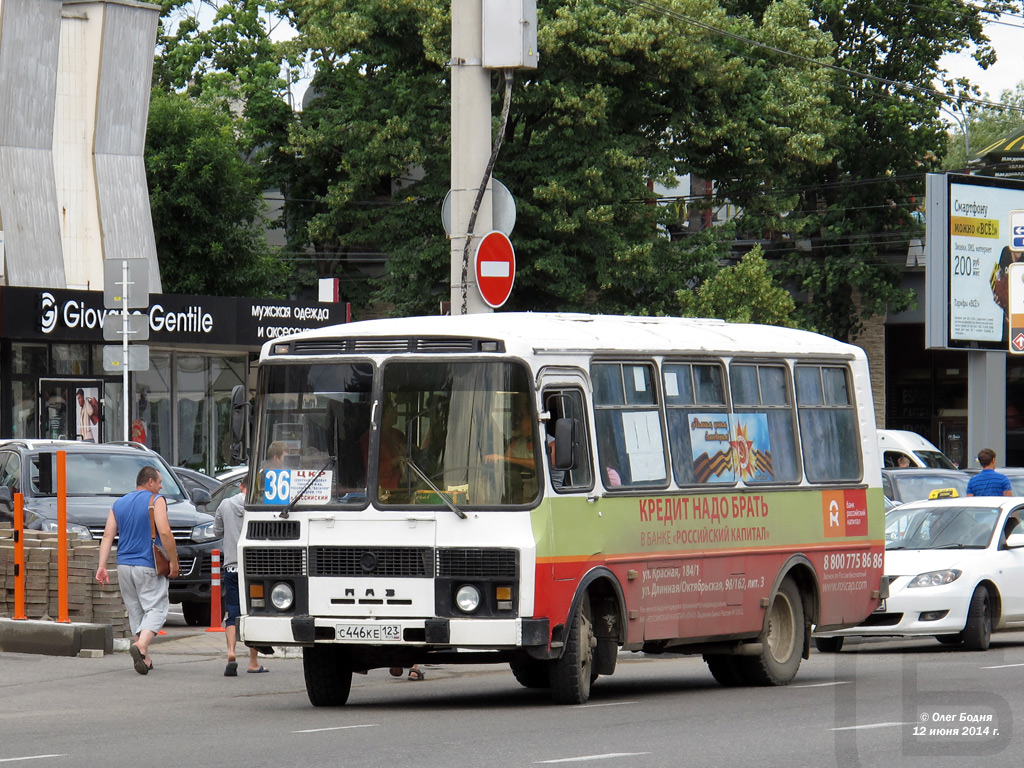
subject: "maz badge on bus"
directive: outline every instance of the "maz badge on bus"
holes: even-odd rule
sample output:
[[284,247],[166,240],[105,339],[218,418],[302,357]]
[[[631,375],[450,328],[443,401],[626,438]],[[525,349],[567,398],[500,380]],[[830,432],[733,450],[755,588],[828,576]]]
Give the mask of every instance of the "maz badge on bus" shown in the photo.
[[[288,504],[303,490],[318,473],[318,469],[286,469],[274,470],[270,469],[265,471],[264,484],[264,504]],[[330,501],[333,478],[333,472],[328,470],[322,472],[303,495],[298,504],[326,503]]]

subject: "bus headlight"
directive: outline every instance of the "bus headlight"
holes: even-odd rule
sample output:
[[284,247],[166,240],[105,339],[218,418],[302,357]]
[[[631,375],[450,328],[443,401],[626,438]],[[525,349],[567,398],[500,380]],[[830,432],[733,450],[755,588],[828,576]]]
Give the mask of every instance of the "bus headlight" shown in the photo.
[[279,611],[286,611],[292,608],[294,601],[294,591],[291,585],[287,583],[281,582],[274,585],[271,590],[270,597],[271,604]]
[[465,613],[473,613],[479,608],[481,601],[481,592],[475,585],[463,585],[456,591],[455,600],[458,609]]

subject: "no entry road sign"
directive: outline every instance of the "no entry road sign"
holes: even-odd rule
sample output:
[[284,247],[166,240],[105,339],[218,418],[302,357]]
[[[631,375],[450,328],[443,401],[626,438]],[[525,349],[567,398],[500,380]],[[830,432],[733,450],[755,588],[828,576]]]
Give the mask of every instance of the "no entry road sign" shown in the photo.
[[515,274],[515,254],[511,243],[507,235],[497,230],[490,232],[482,238],[476,252],[475,263],[476,280],[481,295],[485,302],[493,308],[500,308],[509,298],[513,286]]

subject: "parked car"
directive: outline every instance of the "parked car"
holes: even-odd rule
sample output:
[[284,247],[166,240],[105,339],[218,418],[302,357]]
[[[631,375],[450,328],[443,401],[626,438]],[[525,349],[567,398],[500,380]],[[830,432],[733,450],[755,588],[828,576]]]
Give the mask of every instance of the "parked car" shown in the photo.
[[246,475],[247,471],[237,472],[231,477],[217,486],[211,494],[211,499],[203,505],[203,509],[209,514],[214,515],[219,504],[226,499],[236,495],[240,492],[240,484],[242,480]]
[[958,496],[964,496],[970,476],[966,471],[958,470],[915,468],[906,469],[882,469],[882,483],[884,495],[889,499],[900,504],[928,499],[932,492],[951,488],[956,490]]
[[13,493],[22,493],[24,498],[24,522],[27,529],[53,531],[57,529],[57,450],[66,452],[67,528],[70,535],[85,539],[101,540],[109,510],[118,498],[134,490],[137,475],[142,466],[151,465],[161,472],[163,483],[161,494],[167,499],[168,517],[176,541],[180,567],[179,576],[170,581],[169,596],[172,603],[181,603],[186,623],[195,626],[208,623],[210,618],[211,552],[221,543],[212,533],[213,517],[196,507],[209,502],[210,494],[201,488],[187,495],[173,470],[160,455],[136,443],[95,443],[80,441],[0,440],[0,524],[13,522]]
[[190,496],[194,490],[201,488],[210,493],[219,485],[221,481],[214,477],[194,469],[183,467],[173,467],[174,471],[181,483]]
[[957,465],[941,452],[939,448],[917,433],[905,430],[893,430],[879,429],[877,433],[883,467],[898,467],[900,458],[905,458],[910,467],[949,469],[957,469]]
[[[1024,468],[1020,467],[1002,467],[995,470],[1007,476],[1011,484],[1012,493],[1017,496],[1024,496]],[[981,468],[971,468],[965,470],[970,476],[980,472]]]
[[1024,497],[972,497],[919,502],[898,507],[886,514],[886,544],[884,572],[889,582],[888,595],[864,623],[850,629],[814,635],[818,650],[838,652],[847,636],[933,636],[943,644],[957,644],[968,650],[987,650],[993,631],[1022,628],[1024,617],[1024,533],[1021,527]]

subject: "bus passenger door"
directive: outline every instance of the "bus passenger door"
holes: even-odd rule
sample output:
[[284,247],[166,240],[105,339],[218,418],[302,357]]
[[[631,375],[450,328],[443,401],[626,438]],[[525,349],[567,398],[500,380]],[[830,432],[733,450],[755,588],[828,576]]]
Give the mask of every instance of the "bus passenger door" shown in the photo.
[[[541,429],[544,441],[544,462],[547,472],[544,509],[549,510],[544,541],[538,540],[538,566],[547,563],[547,578],[551,581],[550,608],[557,617],[567,610],[578,581],[596,555],[601,555],[603,534],[600,501],[595,501],[593,464],[590,434],[591,428],[586,398],[587,384],[582,374],[571,372],[559,372],[553,375],[542,375],[542,411],[549,414]],[[562,466],[556,463],[556,431],[560,431],[562,456],[571,450],[571,461]],[[538,572],[538,587],[545,582]]]

